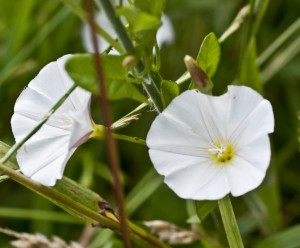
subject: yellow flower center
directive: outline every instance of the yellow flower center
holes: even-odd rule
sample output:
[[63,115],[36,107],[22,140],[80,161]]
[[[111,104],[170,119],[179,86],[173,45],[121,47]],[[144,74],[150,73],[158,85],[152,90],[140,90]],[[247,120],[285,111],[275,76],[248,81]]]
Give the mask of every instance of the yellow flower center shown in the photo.
[[233,160],[234,156],[234,147],[232,144],[228,143],[218,143],[220,142],[213,144],[208,150],[211,157],[213,158],[214,162],[218,165],[224,165],[229,163]]

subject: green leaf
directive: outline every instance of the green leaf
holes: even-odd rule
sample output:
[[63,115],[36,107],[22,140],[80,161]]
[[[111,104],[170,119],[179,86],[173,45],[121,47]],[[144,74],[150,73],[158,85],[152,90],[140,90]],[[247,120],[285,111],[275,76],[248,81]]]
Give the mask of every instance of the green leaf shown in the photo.
[[165,109],[175,97],[179,95],[179,87],[177,83],[172,81],[167,80],[163,80],[161,83],[161,92],[162,100],[164,107]]
[[204,39],[200,48],[197,58],[197,62],[201,69],[202,69],[211,79],[214,74],[217,68],[220,58],[221,51],[219,43],[217,38],[214,33],[209,33]]
[[159,18],[155,16],[142,11],[137,8],[131,7],[123,7],[125,8],[121,8],[117,11],[119,15],[124,15],[126,18],[133,32],[137,33],[136,32],[148,30],[156,30],[161,24],[161,22]]
[[[101,59],[103,67],[103,72],[105,77],[108,97],[111,100],[116,100],[125,98],[129,98],[141,102],[146,102],[147,98],[131,83],[136,81],[133,79],[127,76],[127,69],[121,65],[122,63],[125,57],[126,56],[101,55]],[[99,94],[98,85],[94,65],[93,55],[89,54],[79,54],[71,57],[67,62],[65,67],[71,77],[77,85],[95,94]]]
[[138,183],[129,193],[126,198],[126,212],[128,216],[132,215],[144,202],[150,198],[153,194],[162,184],[162,180],[161,178],[152,167],[146,174]]
[[196,211],[197,214],[201,222],[202,221],[207,217],[208,213],[209,214],[214,210],[217,205],[217,201],[213,201],[205,200],[203,201],[195,201]]
[[[68,198],[70,200],[75,202],[79,205],[81,205],[97,213],[99,212],[99,204],[103,199],[99,195],[92,191],[88,189],[83,187],[72,180],[65,177],[61,180],[57,181],[56,185],[50,189],[57,194],[64,198]],[[41,192],[35,192],[43,196],[58,206],[59,206],[72,215],[81,219],[89,223],[95,223],[95,221],[89,218],[85,215],[70,206],[66,206],[60,201],[48,196],[48,195]]]
[[[151,58],[153,55],[153,48],[155,43],[156,37],[156,33],[158,29],[161,24],[161,17],[163,6],[163,1],[138,0],[134,2],[134,4],[129,7],[117,9],[117,14],[122,15],[128,20],[128,31],[132,39],[135,43],[135,48],[134,52],[139,55],[139,57],[147,58]],[[151,59],[148,59],[144,64],[146,68],[151,66]]]
[[300,225],[297,225],[277,233],[260,242],[255,245],[254,244],[254,248],[293,248],[300,247],[300,234],[299,236],[300,230]]
[[135,0],[135,6],[137,7],[143,11],[147,13],[151,14],[155,16],[160,17],[162,13],[164,5],[164,1],[162,0],[155,1],[151,0]]

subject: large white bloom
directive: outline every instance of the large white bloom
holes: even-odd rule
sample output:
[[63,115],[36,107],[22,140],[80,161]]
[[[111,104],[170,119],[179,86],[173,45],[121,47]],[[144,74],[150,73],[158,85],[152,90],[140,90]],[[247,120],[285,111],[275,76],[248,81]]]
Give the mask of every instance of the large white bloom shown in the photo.
[[[77,87],[63,104],[50,118],[37,133],[33,136],[18,150],[17,157],[18,163],[23,174],[47,186],[53,186],[57,180],[62,178],[64,169],[68,160],[79,145],[86,141],[93,128],[89,110],[90,104],[91,94],[83,89]],[[71,55],[66,55],[57,60],[46,65],[34,79],[30,82],[28,86],[20,95],[15,105],[14,112],[11,122],[13,133],[17,143],[32,130],[42,118],[51,108],[66,92],[74,83],[64,69],[64,64]]]
[[229,86],[226,94],[216,97],[203,94],[195,90],[187,91],[175,98],[167,108],[154,120],[147,137],[150,157],[156,169],[160,174],[165,176],[165,183],[179,196],[186,199],[203,200],[212,200],[219,199],[230,193],[234,196],[240,196],[260,185],[264,177],[270,161],[270,146],[268,134],[274,131],[274,119],[271,104],[256,92],[248,87],[240,86]]
[[[159,47],[160,47],[164,44],[171,44],[174,40],[174,30],[171,22],[169,18],[164,14],[162,14],[162,24],[160,28],[158,29],[157,34],[157,42]],[[96,16],[96,21],[112,38],[117,39],[117,35],[112,25],[108,19],[104,11],[99,11]],[[87,51],[93,53],[94,51],[90,33],[89,26],[85,23],[82,30],[82,34],[83,44],[86,50]],[[100,36],[98,36],[98,40],[101,51],[102,52],[109,47],[109,43],[104,39]],[[118,54],[117,50],[112,49],[109,54]],[[124,3],[125,6],[130,4],[126,0]],[[126,26],[126,21],[123,20],[123,22]]]

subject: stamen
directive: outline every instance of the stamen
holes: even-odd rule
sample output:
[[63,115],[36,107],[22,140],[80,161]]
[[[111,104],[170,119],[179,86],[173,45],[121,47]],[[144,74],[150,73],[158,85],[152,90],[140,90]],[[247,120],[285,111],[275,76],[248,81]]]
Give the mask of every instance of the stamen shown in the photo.
[[234,155],[234,148],[230,143],[226,144],[222,143],[215,143],[211,145],[211,146],[208,150],[208,151],[215,162],[217,164],[223,165],[228,163],[233,159]]

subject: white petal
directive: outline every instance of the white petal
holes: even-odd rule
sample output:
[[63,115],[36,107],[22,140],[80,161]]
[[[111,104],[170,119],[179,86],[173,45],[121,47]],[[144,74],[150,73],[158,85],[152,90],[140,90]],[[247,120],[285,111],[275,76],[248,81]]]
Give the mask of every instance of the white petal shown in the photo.
[[250,88],[242,86],[228,86],[228,94],[230,100],[228,104],[229,108],[228,113],[228,131],[229,139],[237,143],[238,147],[245,145],[249,143],[256,138],[267,134],[273,132],[274,128],[274,119],[273,112],[271,104],[256,92]]
[[165,177],[165,183],[179,196],[186,199],[201,200],[205,199],[209,200],[218,199],[222,197],[229,192],[228,187],[224,184],[224,180],[226,180],[226,175],[222,172],[222,168],[206,162],[201,164],[191,164],[181,170],[178,170],[170,174]]
[[227,123],[225,122],[226,110],[226,95],[219,97],[214,97],[205,95],[197,91],[187,91],[174,99],[168,107],[156,118],[151,127],[147,137],[147,143],[148,147],[153,148],[159,145],[179,144],[204,148],[212,144],[214,141],[222,139],[225,135],[226,127]]
[[251,164],[247,161],[239,157],[236,157],[233,161],[233,163],[227,166],[227,173],[228,181],[230,186],[230,190],[233,196],[239,196],[244,194],[254,189],[260,185],[265,175],[265,173],[261,171],[252,164]]
[[65,168],[66,163],[73,153],[74,153],[75,149],[68,152],[68,153],[63,156],[59,157],[55,160],[47,165],[47,166],[40,169],[37,173],[32,175],[31,178],[34,180],[39,182],[44,185],[49,186],[53,186],[55,185],[57,180],[61,179],[63,176],[63,172]]
[[92,125],[91,119],[88,113],[89,113],[88,109],[83,109],[82,111],[74,112],[69,113],[72,118],[73,122],[71,135],[69,143],[69,148],[72,148],[77,147],[86,141],[93,130]]
[[[61,73],[65,68],[60,69],[63,65],[67,59],[71,57],[71,55],[66,55],[56,61],[50,63],[45,66],[33,80],[29,83],[28,87],[34,90],[42,97],[49,99],[54,102],[61,98],[70,87],[74,84],[72,80],[68,77],[66,77],[66,73]],[[70,104],[69,100],[65,100],[67,101],[63,104],[68,108],[68,104]],[[21,98],[23,94],[19,97]]]
[[164,113],[159,115],[153,123],[149,132],[147,136],[147,144],[149,148],[156,149],[163,151],[176,153],[180,154],[198,156],[203,156],[207,158],[208,154],[206,149],[207,143],[202,142],[201,136],[193,132],[189,126],[182,122],[175,119],[167,113]]
[[229,186],[227,182],[226,174],[224,172],[224,167],[213,165],[209,158],[196,157],[167,152],[159,151],[150,149],[149,152],[150,157],[158,173],[165,176],[165,183],[179,196],[186,199],[202,200],[206,199],[210,200],[219,199],[229,193]]
[[[117,35],[111,23],[106,16],[105,12],[103,11],[99,11],[96,15],[96,23],[100,25],[112,38],[116,39]],[[84,23],[82,30],[82,34],[83,44],[87,52],[94,53],[94,48],[91,37],[91,32],[88,24]],[[102,52],[109,47],[109,43],[104,39],[100,36],[98,34],[97,39],[100,50],[100,52]],[[110,53],[111,54],[118,54],[118,52],[117,51],[113,49]]]
[[158,29],[157,34],[157,42],[159,47],[160,47],[164,44],[170,44],[174,42],[175,36],[173,27],[171,22],[167,15],[163,14],[162,15],[162,26]]
[[269,138],[267,134],[253,141],[240,149],[236,151],[236,155],[246,161],[247,161],[264,174],[265,174],[270,162],[271,155],[271,151]]
[[[78,87],[74,90],[70,96],[63,104],[50,118],[36,134],[29,139],[17,153],[17,158],[21,171],[27,176],[45,185],[50,186],[54,185],[57,179],[61,179],[67,161],[76,149],[76,147],[85,141],[92,130],[93,126],[91,121],[89,107],[91,95],[90,93]],[[29,83],[28,87],[22,92],[15,105],[15,112],[11,121],[12,129],[17,143],[32,130],[50,109],[73,84],[73,82],[67,74],[64,68],[64,63],[71,56],[67,55],[45,66],[37,76]]]
[[209,164],[211,159],[197,156],[192,156],[181,154],[156,150],[150,149],[149,152],[150,157],[157,171],[162,175],[166,176],[169,174],[174,173],[179,170],[182,170],[193,164]]
[[[38,132],[38,133],[31,137],[18,151],[17,156],[17,160],[22,173],[29,177],[35,176],[36,180],[43,184],[45,180],[37,180],[38,177],[43,168],[49,168],[48,178],[52,181],[61,178],[60,176],[65,166],[65,160],[69,152],[69,140],[70,132],[47,125],[44,125]],[[28,132],[29,127],[35,126],[37,122],[23,116],[21,116],[14,114],[12,121],[12,125],[16,141],[18,137],[24,137]],[[53,168],[53,164],[61,169],[57,171]],[[56,175],[57,173],[61,173],[58,176]]]
[[186,199],[201,200],[213,200],[221,198],[230,192],[229,185],[227,181],[227,177],[224,167],[212,165],[210,160],[207,158],[196,157],[165,152],[150,149],[149,154],[153,164],[158,173],[165,176],[165,183],[179,196]]
[[[226,168],[221,166],[214,166],[218,168],[218,173],[215,174],[210,181],[209,181],[204,185],[199,188],[198,189],[192,198],[192,199],[199,200],[217,200],[222,198],[229,193],[230,193],[230,187],[226,173]],[[207,177],[211,176],[212,175],[207,175]]]

